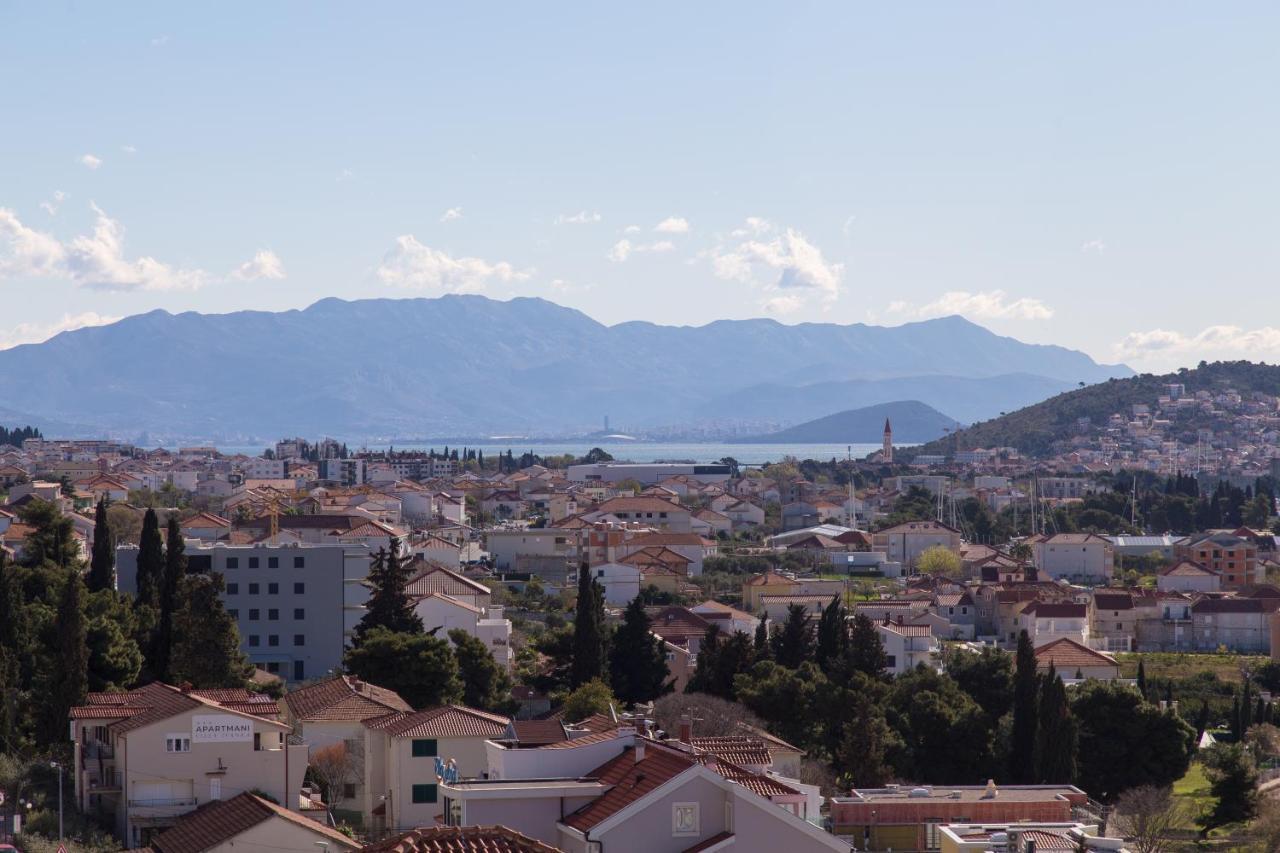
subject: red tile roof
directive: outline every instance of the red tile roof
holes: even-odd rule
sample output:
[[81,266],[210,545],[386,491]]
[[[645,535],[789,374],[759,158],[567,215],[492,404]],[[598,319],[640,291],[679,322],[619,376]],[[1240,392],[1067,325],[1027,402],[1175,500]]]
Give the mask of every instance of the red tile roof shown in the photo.
[[610,786],[610,790],[563,819],[564,824],[580,831],[589,830],[637,800],[694,766],[693,760],[670,750],[651,744],[646,744],[644,757],[637,762],[634,747],[628,748],[622,753],[586,775]]
[[1068,677],[1078,669],[1084,667],[1109,666],[1119,666],[1114,658],[1104,653],[1087,647],[1069,638],[1061,638],[1034,649],[1037,666],[1047,666],[1052,664],[1059,673],[1065,673]]
[[201,853],[230,841],[236,836],[272,818],[280,818],[312,832],[340,850],[359,850],[359,844],[336,830],[249,793],[242,793],[230,799],[210,802],[181,817],[177,823],[154,839],[150,848],[158,853]]
[[240,688],[184,691],[179,688],[156,682],[134,690],[122,693],[92,693],[87,696],[86,705],[72,708],[70,714],[71,719],[117,719],[110,727],[117,733],[128,732],[186,711],[205,706],[248,714],[275,722],[279,716],[279,707],[275,700],[264,694],[257,694]]
[[552,847],[508,828],[499,826],[449,826],[425,827],[408,831],[363,848],[364,853],[561,853],[559,848]]
[[448,705],[412,713],[399,712],[365,720],[364,724],[369,728],[387,731],[391,736],[404,737],[451,738],[477,737],[486,738],[498,738],[504,735],[510,722],[508,718],[464,706]]
[[287,694],[283,700],[295,718],[305,721],[359,721],[393,712],[411,712],[412,708],[394,691],[372,685],[344,675],[338,675],[297,689]]

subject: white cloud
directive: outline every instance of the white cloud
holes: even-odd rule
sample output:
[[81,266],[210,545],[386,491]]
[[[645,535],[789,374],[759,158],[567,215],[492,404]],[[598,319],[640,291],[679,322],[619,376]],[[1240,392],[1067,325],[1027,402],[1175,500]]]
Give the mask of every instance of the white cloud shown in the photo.
[[90,153],[82,155],[79,159],[79,162],[91,170],[97,170],[103,163],[102,159]]
[[440,217],[440,222],[444,223],[461,219],[463,218],[463,212],[461,207],[454,207],[446,210]]
[[690,229],[690,225],[687,219],[673,216],[665,219],[658,223],[653,230],[658,233],[677,234],[683,234],[688,233]]
[[200,270],[179,269],[147,256],[128,261],[123,254],[123,227],[95,205],[90,205],[96,216],[93,234],[78,236],[65,243],[50,235],[24,226],[11,210],[0,209],[0,250],[7,248],[0,256],[0,276],[22,276],[66,278],[83,287],[108,290],[159,290],[194,289],[208,281],[208,275]]
[[286,278],[286,274],[282,261],[272,250],[262,249],[255,253],[252,259],[240,265],[231,273],[231,277],[238,280],[257,280],[261,279],[278,280]]
[[887,309],[889,313],[904,314],[923,319],[955,315],[959,315],[978,320],[1049,320],[1055,312],[1041,300],[1027,297],[1012,299],[1001,289],[982,292],[950,291],[943,294],[937,299],[922,306],[903,301],[894,301]]
[[51,216],[55,216],[60,208],[62,202],[67,198],[67,194],[60,190],[55,190],[50,200],[45,201],[40,203],[40,207]]
[[743,226],[733,230],[730,235],[736,238],[741,238],[751,236],[758,236],[770,233],[774,230],[774,224],[764,218],[751,216],[753,217],[747,217]]
[[626,261],[632,254],[643,253],[664,253],[674,251],[676,247],[671,240],[660,240],[649,243],[635,243],[625,238],[616,242],[606,256],[612,261],[620,263]]
[[1261,327],[1250,329],[1232,325],[1214,325],[1192,335],[1164,329],[1158,329],[1129,333],[1114,349],[1119,358],[1138,361],[1153,360],[1186,364],[1202,360],[1243,359],[1280,362],[1280,327]]
[[625,227],[622,231],[627,234],[633,234],[638,233],[643,229],[638,225],[633,224]]
[[344,168],[338,174],[336,178],[336,182],[346,182],[353,178],[354,174],[352,170]]
[[491,262],[477,258],[454,258],[445,251],[423,245],[412,235],[404,235],[397,238],[394,246],[386,254],[374,273],[383,283],[408,288],[453,293],[479,292],[491,281],[506,282],[524,281],[531,277],[533,270],[518,270],[506,262]]
[[168,34],[163,34],[151,39],[150,42],[151,46],[158,47],[168,44],[170,38]]
[[1107,248],[1107,244],[1101,239],[1093,239],[1083,243],[1080,248],[1080,252],[1085,253],[1101,254],[1105,252]]
[[778,303],[778,296],[772,297],[776,307],[785,304],[791,306],[790,311],[800,306],[794,301],[802,293],[813,294],[828,302],[839,296],[844,268],[843,264],[826,262],[820,250],[796,230],[789,228],[772,240],[748,240],[729,248],[719,247],[710,253],[713,271],[718,278],[748,282],[753,282],[758,271],[776,272],[777,277],[765,284],[765,290],[769,293],[795,291],[794,297]]
[[582,210],[577,213],[568,215],[563,214],[559,215],[555,218],[554,223],[558,225],[567,224],[590,224],[600,222],[602,218],[601,214],[597,211],[590,211]]
[[136,154],[138,149],[134,145],[128,144],[121,146],[122,152],[132,155],[132,154]]
[[62,332],[94,326],[104,325],[116,322],[122,318],[115,316],[104,316],[91,311],[75,315],[64,314],[61,320],[49,324],[31,323],[22,323],[8,330],[0,330],[0,350],[8,349],[22,344],[43,342]]

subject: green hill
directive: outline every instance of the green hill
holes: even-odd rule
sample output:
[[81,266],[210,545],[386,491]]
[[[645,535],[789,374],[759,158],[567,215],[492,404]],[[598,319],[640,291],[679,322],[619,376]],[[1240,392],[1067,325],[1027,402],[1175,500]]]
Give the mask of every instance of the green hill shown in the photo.
[[912,400],[880,404],[840,412],[810,421],[768,435],[739,439],[745,443],[875,443],[881,440],[886,419],[891,421],[895,441],[909,443],[933,440],[943,435],[945,430],[959,427],[958,422],[924,403]]
[[[1113,413],[1129,413],[1134,403],[1154,405],[1168,384],[1182,384],[1189,395],[1202,390],[1211,392],[1232,389],[1242,394],[1259,392],[1280,396],[1280,366],[1240,361],[1203,363],[1196,368],[1163,375],[1144,374],[1122,379],[1112,379],[1056,395],[1042,402],[990,420],[976,423],[958,432],[954,437],[903,450],[900,455],[906,458],[922,453],[948,454],[951,450],[1009,446],[1029,454],[1044,454],[1052,451],[1056,442],[1063,441],[1077,432],[1080,418],[1089,418],[1094,429],[1104,425]],[[1196,410],[1181,414],[1176,424],[1178,433],[1193,436],[1198,428],[1212,426],[1212,417]]]

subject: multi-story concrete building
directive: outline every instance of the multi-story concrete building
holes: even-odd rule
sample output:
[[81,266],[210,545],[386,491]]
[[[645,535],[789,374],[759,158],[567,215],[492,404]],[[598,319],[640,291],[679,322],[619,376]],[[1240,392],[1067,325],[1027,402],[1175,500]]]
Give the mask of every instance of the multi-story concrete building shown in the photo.
[[1217,533],[1205,536],[1190,538],[1177,547],[1177,557],[1187,559],[1220,573],[1222,589],[1237,589],[1243,586],[1265,582],[1265,568],[1258,562],[1258,546],[1249,539],[1229,533]]
[[916,561],[923,552],[934,547],[944,547],[959,554],[961,543],[961,535],[957,529],[936,521],[908,521],[872,533],[872,550],[885,553],[890,562],[897,562],[909,567],[914,567]]
[[279,706],[270,697],[240,689],[188,691],[156,682],[127,693],[90,693],[86,705],[71,709],[71,731],[74,747],[73,771],[77,803],[83,812],[113,819],[116,837],[131,848],[146,847],[155,835],[201,805],[249,791],[261,791],[280,803],[298,808],[299,792],[309,758],[306,745],[286,743],[290,726],[278,720]]
[[[369,590],[364,584],[370,564],[369,548],[355,545],[245,545],[210,544],[189,540],[186,547],[190,572],[220,572],[226,584],[222,600],[229,614],[237,621],[243,650],[254,664],[293,683],[312,679],[340,669],[345,647],[363,613]],[[123,545],[117,549],[117,585],[121,591],[132,594],[136,591],[137,547]]]
[[1066,579],[1074,582],[1104,584],[1110,581],[1114,571],[1114,548],[1110,540],[1099,535],[1087,533],[1066,533],[1049,536],[1032,537],[1028,541],[1033,550],[1035,565],[1044,579]]

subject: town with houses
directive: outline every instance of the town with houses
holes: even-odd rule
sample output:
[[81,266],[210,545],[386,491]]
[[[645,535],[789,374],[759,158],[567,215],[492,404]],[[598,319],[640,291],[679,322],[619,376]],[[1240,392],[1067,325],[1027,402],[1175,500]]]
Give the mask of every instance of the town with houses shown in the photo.
[[[1173,387],[1153,407],[1115,415],[1100,433],[1083,430],[1068,452],[1042,459],[975,451],[896,457],[890,422],[880,450],[859,462],[625,463],[595,449],[579,459],[486,458],[474,451],[351,451],[335,440],[282,439],[260,456],[226,455],[211,447],[145,449],[112,440],[57,440],[19,429],[0,451],[0,603],[27,600],[60,637],[78,630],[88,653],[75,695],[58,690],[50,738],[39,710],[44,681],[7,655],[3,741],[16,755],[58,754],[59,790],[87,848],[175,851],[306,849],[568,851],[855,850],[898,851],[1146,851],[1148,823],[1189,842],[1233,821],[1226,795],[1213,813],[1190,814],[1171,791],[1191,766],[1265,790],[1280,759],[1280,730],[1271,725],[1271,690],[1280,690],[1280,550],[1270,529],[1275,497],[1260,517],[1192,531],[1136,529],[1136,471],[1205,486],[1204,471],[1263,496],[1278,422],[1275,400],[1184,397]],[[1213,434],[1194,452],[1167,437],[1169,411],[1189,405],[1233,414],[1233,453]],[[132,667],[101,651],[101,600],[135,614]],[[68,593],[30,591],[61,566],[86,577],[88,628],[63,625]],[[11,790],[0,807],[7,836],[21,840],[34,803]],[[1124,532],[1071,527],[1107,491]],[[31,790],[51,771],[19,759],[0,782]],[[229,642],[233,673],[195,661]],[[183,566],[169,593],[204,603],[165,603],[168,565]],[[227,629],[184,654],[182,634]],[[1135,719],[1123,732],[1106,728],[1124,714]],[[1138,760],[1159,742],[1162,761]]]

